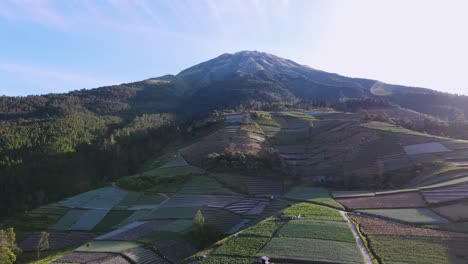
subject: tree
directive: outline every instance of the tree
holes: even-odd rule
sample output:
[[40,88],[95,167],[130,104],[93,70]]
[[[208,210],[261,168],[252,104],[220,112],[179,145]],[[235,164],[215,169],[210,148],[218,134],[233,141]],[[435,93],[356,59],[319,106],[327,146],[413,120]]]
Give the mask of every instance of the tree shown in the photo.
[[204,231],[206,223],[205,219],[200,209],[196,213],[192,224],[193,230],[197,236],[197,234],[202,234]]
[[39,261],[40,256],[40,252],[49,249],[49,233],[45,232],[41,232],[39,242],[38,240],[37,249],[37,258]]
[[0,230],[0,263],[7,264],[11,264],[15,262],[18,254],[22,251],[17,247],[16,242],[16,236],[13,228],[9,228],[6,230]]

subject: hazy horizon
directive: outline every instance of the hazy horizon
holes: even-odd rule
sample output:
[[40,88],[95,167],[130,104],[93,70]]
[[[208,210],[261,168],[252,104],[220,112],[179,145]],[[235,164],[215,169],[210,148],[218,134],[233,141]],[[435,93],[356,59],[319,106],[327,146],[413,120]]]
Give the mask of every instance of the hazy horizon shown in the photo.
[[468,65],[468,37],[462,34],[468,21],[464,13],[468,5],[465,1],[391,1],[377,2],[369,0],[347,1],[265,1],[163,1],[159,2],[114,0],[96,2],[90,1],[7,1],[0,2],[0,28],[7,37],[3,42],[0,52],[0,95],[21,95],[55,93],[142,80],[167,74],[175,74],[189,67],[225,53],[233,53],[244,50],[256,50],[273,54],[314,68],[347,76],[374,79],[388,83],[427,88],[458,94],[468,94],[468,89],[464,87],[464,70]]

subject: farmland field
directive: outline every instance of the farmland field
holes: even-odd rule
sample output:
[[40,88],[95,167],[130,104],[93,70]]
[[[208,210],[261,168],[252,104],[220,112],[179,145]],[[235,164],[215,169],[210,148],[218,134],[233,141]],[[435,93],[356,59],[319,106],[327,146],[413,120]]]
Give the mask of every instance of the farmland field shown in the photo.
[[308,219],[322,220],[339,221],[343,222],[345,221],[341,215],[338,210],[318,205],[306,203],[299,203],[287,208],[283,211],[283,216],[287,217],[291,217],[295,216],[302,215],[303,218]]
[[216,179],[205,176],[192,176],[190,180],[179,190],[179,193],[196,194],[228,194],[226,195],[235,194],[232,191],[222,186]]
[[346,242],[354,243],[355,239],[347,223],[330,221],[308,220],[291,220],[278,231],[278,233],[285,237],[302,238],[310,238],[326,240],[330,240]]
[[273,237],[274,233],[286,223],[286,221],[275,220],[271,219],[267,219],[263,221],[251,227],[250,227],[242,232],[243,235],[257,236],[260,237]]
[[436,224],[447,223],[447,220],[439,216],[433,212],[429,209],[425,208],[413,208],[411,209],[380,209],[360,210],[356,211],[372,215],[379,216],[395,220],[416,224]]
[[468,201],[462,201],[457,203],[433,208],[431,209],[433,210],[438,214],[453,221],[467,221],[468,219]]
[[468,238],[468,235],[458,233],[441,231],[432,229],[424,228],[420,228],[412,226],[381,219],[372,217],[353,215],[351,215],[351,218],[358,223],[361,231],[366,235],[383,235],[406,236],[417,236],[432,237],[455,238]]
[[421,144],[409,145],[404,147],[405,150],[408,155],[413,155],[429,153],[447,152],[451,151],[450,150],[441,144],[437,142],[434,142],[430,143],[425,143]]
[[386,236],[369,236],[370,242],[372,248],[383,263],[404,263],[427,264],[433,264],[454,263],[456,262],[451,262],[447,247],[444,245],[442,240],[438,239],[423,237],[408,237]]
[[353,198],[341,199],[337,200],[347,208],[352,209],[361,209],[384,208],[409,208],[420,207],[418,208],[426,207],[426,203],[418,192],[404,192],[406,193],[401,193],[386,195],[379,195],[371,197],[363,197]]
[[332,206],[338,208],[343,208],[341,205],[332,198],[331,198],[328,190],[324,188],[312,187],[304,187],[298,186],[300,187],[293,187],[284,197],[294,200],[305,201],[319,203]]
[[262,249],[257,255],[260,256],[268,256],[274,259],[289,259],[311,261],[338,263],[362,263],[363,259],[355,243],[341,242],[337,241],[325,240],[285,237],[277,238],[275,237],[267,244]]

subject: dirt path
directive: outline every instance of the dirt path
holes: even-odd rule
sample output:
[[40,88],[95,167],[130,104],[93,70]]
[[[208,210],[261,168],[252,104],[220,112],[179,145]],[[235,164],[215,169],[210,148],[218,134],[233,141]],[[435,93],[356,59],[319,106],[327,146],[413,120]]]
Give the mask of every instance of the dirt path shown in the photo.
[[359,248],[364,259],[364,263],[367,264],[373,264],[372,259],[367,250],[356,228],[356,227],[353,222],[350,221],[348,217],[346,212],[340,211],[340,213],[347,222],[350,227],[353,234],[357,242]]

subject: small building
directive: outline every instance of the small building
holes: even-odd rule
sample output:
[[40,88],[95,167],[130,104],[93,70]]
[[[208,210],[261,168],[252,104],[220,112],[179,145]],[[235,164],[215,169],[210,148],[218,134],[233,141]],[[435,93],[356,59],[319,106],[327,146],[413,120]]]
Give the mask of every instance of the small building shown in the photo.
[[268,264],[270,263],[269,260],[271,259],[266,256],[264,256],[260,258],[259,257],[258,262],[260,264]]

